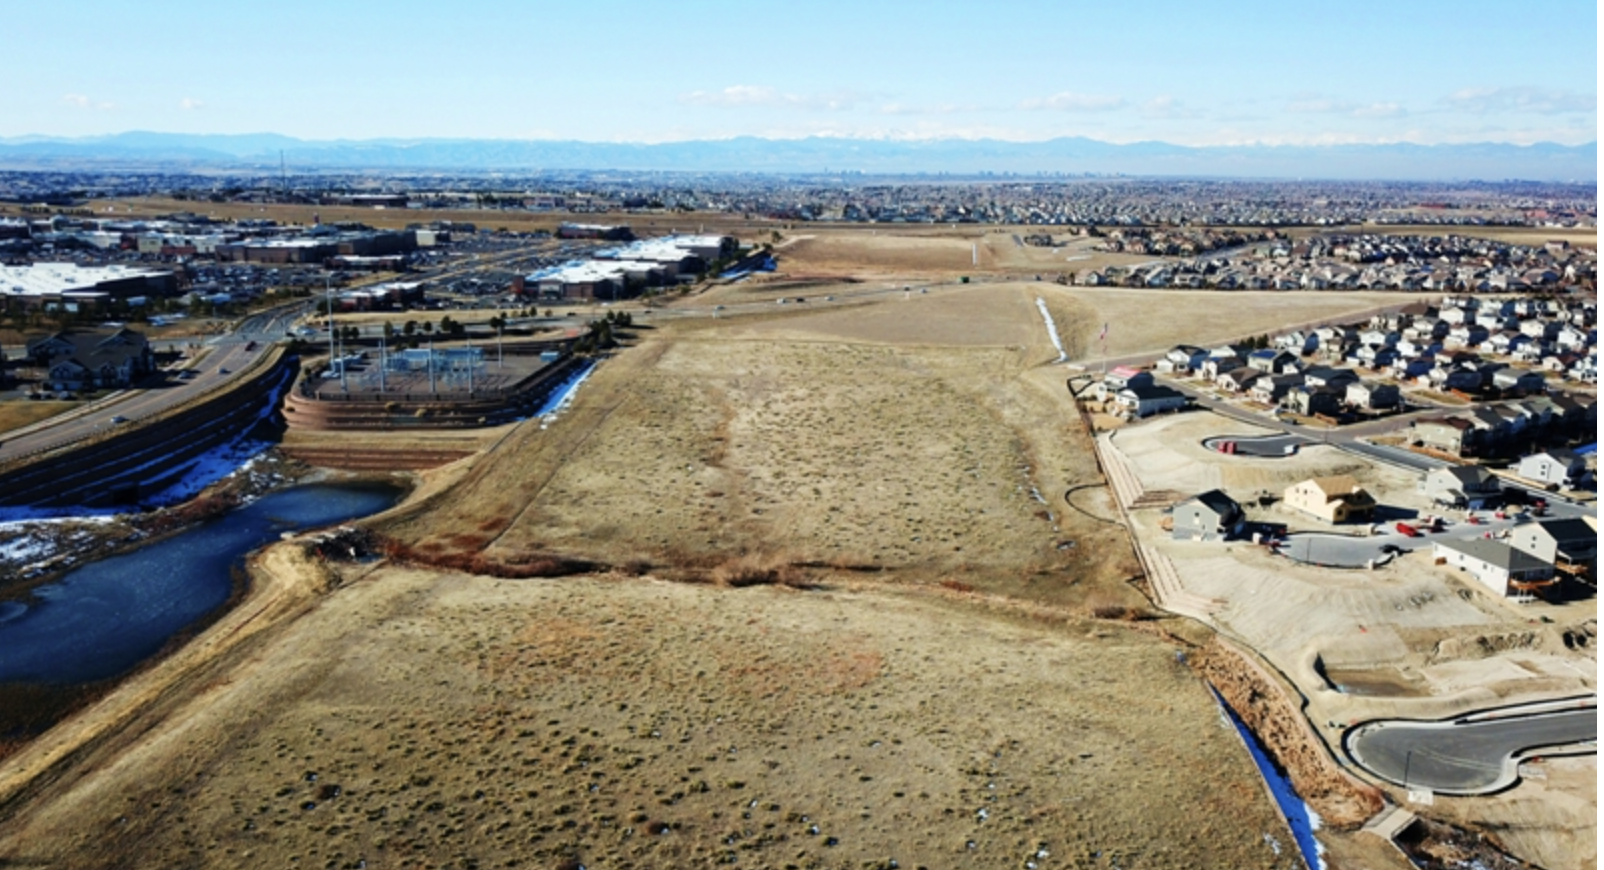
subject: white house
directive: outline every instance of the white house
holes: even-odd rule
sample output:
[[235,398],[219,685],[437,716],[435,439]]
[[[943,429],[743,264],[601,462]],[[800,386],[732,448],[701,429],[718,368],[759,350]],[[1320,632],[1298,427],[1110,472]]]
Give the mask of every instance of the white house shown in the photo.
[[1543,485],[1564,489],[1574,488],[1581,483],[1586,472],[1585,460],[1566,449],[1548,449],[1522,457],[1517,467],[1517,473],[1521,477]]
[[1144,417],[1165,411],[1185,409],[1189,401],[1185,395],[1174,389],[1160,385],[1143,387],[1130,387],[1119,391],[1115,396],[1115,403],[1132,417]]
[[1496,595],[1524,601],[1544,592],[1555,584],[1555,564],[1501,542],[1485,538],[1473,538],[1468,540],[1441,539],[1433,545],[1434,557],[1443,563],[1469,573]]

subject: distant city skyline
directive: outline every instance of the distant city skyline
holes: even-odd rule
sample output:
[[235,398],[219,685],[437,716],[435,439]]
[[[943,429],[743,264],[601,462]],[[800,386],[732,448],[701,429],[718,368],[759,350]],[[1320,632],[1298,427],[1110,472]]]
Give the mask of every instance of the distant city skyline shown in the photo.
[[1136,8],[1105,3],[723,3],[526,4],[502,0],[335,5],[289,0],[262,7],[156,0],[135,6],[67,1],[10,8],[0,45],[27,85],[0,89],[0,137],[105,135],[132,130],[230,134],[272,132],[310,139],[465,138],[654,142],[734,138],[998,139],[1027,142],[1077,135],[1117,143],[1155,140],[1185,145],[1548,142],[1577,145],[1597,139],[1597,6],[1570,0],[1524,4],[1428,0],[1300,8],[1296,4],[1148,2]]

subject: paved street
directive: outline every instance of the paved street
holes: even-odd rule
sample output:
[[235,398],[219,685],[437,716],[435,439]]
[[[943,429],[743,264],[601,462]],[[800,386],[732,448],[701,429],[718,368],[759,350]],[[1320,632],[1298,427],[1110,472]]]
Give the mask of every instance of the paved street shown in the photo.
[[1516,781],[1518,762],[1514,757],[1523,750],[1560,746],[1597,740],[1597,707],[1523,717],[1478,721],[1422,722],[1403,720],[1387,720],[1365,724],[1344,740],[1349,754],[1360,766],[1390,782],[1410,788],[1455,794],[1485,794],[1505,788]]
[[200,374],[189,381],[164,376],[155,387],[130,391],[110,401],[79,409],[4,438],[0,445],[0,462],[39,451],[65,445],[120,426],[110,421],[114,415],[133,423],[154,416],[235,379],[268,350],[274,340],[282,338],[288,324],[296,314],[292,311],[276,311],[253,315],[242,321],[237,331],[205,341],[210,350],[198,367]]

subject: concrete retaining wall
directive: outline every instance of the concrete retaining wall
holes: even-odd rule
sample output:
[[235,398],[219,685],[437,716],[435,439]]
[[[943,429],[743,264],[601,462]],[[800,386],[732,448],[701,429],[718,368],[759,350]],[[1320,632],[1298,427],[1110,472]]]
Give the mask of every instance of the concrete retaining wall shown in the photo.
[[296,358],[279,358],[237,386],[180,409],[160,419],[90,443],[40,455],[0,474],[0,507],[132,506],[172,484],[188,464],[201,454],[238,437],[257,423],[275,393],[288,387],[300,365]]

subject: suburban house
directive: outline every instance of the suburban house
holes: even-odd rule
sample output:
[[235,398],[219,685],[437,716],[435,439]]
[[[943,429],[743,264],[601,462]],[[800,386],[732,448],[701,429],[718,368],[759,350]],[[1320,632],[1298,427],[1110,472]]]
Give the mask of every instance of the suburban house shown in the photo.
[[1284,492],[1283,503],[1288,507],[1332,524],[1362,520],[1367,521],[1373,516],[1376,505],[1374,498],[1349,474],[1307,479],[1288,488]]
[[1246,392],[1264,374],[1255,369],[1244,366],[1221,373],[1215,380],[1216,386],[1229,392],[1236,393]]
[[1511,532],[1507,542],[1512,546],[1569,572],[1586,572],[1596,566],[1598,534],[1596,529],[1583,519],[1549,519],[1517,525]]
[[1310,387],[1329,387],[1342,390],[1347,384],[1359,381],[1358,375],[1349,369],[1337,368],[1325,366],[1314,366],[1304,371],[1305,383]]
[[1282,406],[1303,416],[1334,415],[1341,413],[1342,393],[1329,389],[1312,387],[1306,383],[1305,384],[1288,389],[1282,401]]
[[1456,456],[1469,455],[1479,443],[1480,438],[1476,427],[1467,419],[1455,416],[1422,418],[1411,421],[1411,441],[1417,445]]
[[1239,531],[1244,520],[1244,515],[1240,505],[1220,490],[1212,490],[1187,499],[1172,508],[1173,538],[1181,540],[1191,539],[1210,540],[1227,537]]
[[1225,372],[1244,367],[1241,359],[1235,356],[1212,356],[1203,362],[1198,371],[1205,377],[1211,380],[1215,380]]
[[1122,365],[1106,372],[1098,388],[1099,399],[1106,400],[1120,391],[1129,387],[1150,387],[1154,385],[1154,378],[1151,373],[1135,367]]
[[1299,371],[1300,365],[1298,357],[1284,350],[1270,349],[1261,349],[1250,353],[1248,359],[1248,366],[1262,373],[1271,374],[1283,374]]
[[1486,502],[1502,495],[1502,487],[1497,477],[1485,469],[1477,466],[1449,466],[1428,471],[1422,480],[1420,490],[1435,503],[1459,507],[1479,508]]
[[1129,415],[1135,417],[1145,417],[1160,412],[1185,409],[1191,400],[1179,391],[1162,385],[1155,385],[1146,387],[1130,387],[1119,391],[1114,398],[1115,403]]
[[1188,372],[1197,370],[1209,356],[1208,351],[1198,347],[1187,345],[1177,345],[1168,351],[1163,359],[1159,363],[1158,368],[1163,371],[1180,372]]
[[155,369],[154,352],[144,334],[123,328],[112,331],[65,331],[28,342],[27,353],[38,364],[47,368],[47,383],[54,390],[75,390],[125,387]]
[[1546,385],[1544,378],[1540,372],[1514,368],[1504,368],[1493,372],[1492,383],[1495,388],[1506,391],[1515,391],[1526,393],[1543,391]]
[[1434,557],[1443,563],[1469,573],[1497,595],[1525,601],[1545,592],[1555,585],[1555,564],[1502,542],[1484,538],[1473,538],[1468,540],[1445,539],[1433,543]]
[[1346,402],[1353,407],[1368,410],[1381,410],[1397,407],[1401,400],[1398,386],[1370,381],[1360,381],[1347,385],[1345,396]]
[[1391,363],[1391,369],[1395,377],[1406,379],[1415,379],[1429,374],[1435,366],[1435,360],[1430,356],[1424,356],[1404,357],[1400,356]]
[[1393,347],[1377,345],[1361,345],[1352,355],[1352,360],[1368,368],[1377,369],[1390,365],[1399,355],[1399,351]]
[[1299,330],[1277,336],[1274,340],[1274,344],[1278,347],[1296,354],[1307,353],[1317,348],[1319,343],[1318,338],[1312,334]]
[[1298,373],[1259,376],[1253,383],[1250,392],[1255,401],[1273,405],[1280,403],[1289,390],[1302,384],[1303,380],[1302,375]]
[[1427,375],[1428,379],[1435,388],[1445,391],[1454,390],[1469,392],[1479,390],[1482,384],[1482,376],[1478,371],[1440,362]]
[[1517,474],[1521,477],[1548,487],[1563,489],[1572,489],[1581,484],[1586,473],[1586,460],[1566,449],[1550,449],[1537,452],[1521,458],[1517,467]]

